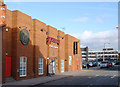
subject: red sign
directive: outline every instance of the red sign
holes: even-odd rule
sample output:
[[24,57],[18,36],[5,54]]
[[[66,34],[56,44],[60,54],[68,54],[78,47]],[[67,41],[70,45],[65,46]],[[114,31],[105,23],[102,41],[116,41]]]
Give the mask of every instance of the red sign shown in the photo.
[[48,44],[52,42],[55,43],[59,44],[60,42],[60,40],[53,38],[48,36],[47,41]]
[[5,5],[0,5],[0,26],[1,26],[5,25],[6,15],[6,5],[4,4]]

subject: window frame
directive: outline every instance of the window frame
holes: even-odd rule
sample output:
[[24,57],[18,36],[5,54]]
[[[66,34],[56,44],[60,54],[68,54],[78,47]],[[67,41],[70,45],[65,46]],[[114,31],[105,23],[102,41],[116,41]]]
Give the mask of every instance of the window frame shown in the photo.
[[[24,77],[27,76],[27,57],[23,56],[21,56],[20,59],[20,70],[19,68],[20,74],[19,73],[20,77]],[[24,73],[25,70],[25,75]],[[21,73],[22,71],[22,75]],[[24,62],[24,60],[25,60],[25,61]],[[22,68],[21,69],[21,67],[22,67]]]
[[[43,58],[38,58],[38,75],[43,75]],[[39,70],[42,70],[42,73],[41,72],[39,72]],[[42,65],[42,67],[40,65]],[[42,61],[42,62],[41,62]],[[40,67],[39,67],[40,66]]]

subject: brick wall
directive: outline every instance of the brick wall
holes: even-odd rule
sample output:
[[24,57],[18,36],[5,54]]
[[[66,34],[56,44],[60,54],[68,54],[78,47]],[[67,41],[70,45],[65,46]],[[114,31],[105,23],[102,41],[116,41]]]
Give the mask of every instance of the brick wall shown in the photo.
[[[53,54],[55,58],[57,58],[55,61],[58,65],[58,57],[59,59],[58,54],[58,48],[53,48],[49,46],[50,45],[58,47],[60,45],[56,45],[58,44],[56,43],[51,42],[51,44],[48,44],[48,55],[49,58],[53,58]],[[48,32],[50,33],[46,36],[49,36],[53,38],[58,39],[57,35],[58,37],[58,30],[55,28],[49,25],[47,27],[47,32]],[[55,65],[55,72],[58,73],[59,71],[58,70],[58,66]],[[49,63],[52,61],[49,59],[48,62]]]
[[34,52],[32,53],[36,53],[34,55],[34,67],[35,77],[38,77],[38,58],[43,58],[44,59],[44,63],[43,68],[44,66],[43,71],[45,76],[46,74],[47,67],[46,69],[47,61],[47,59],[46,61],[47,57],[47,50],[46,37],[47,39],[46,32],[45,31],[41,31],[41,29],[46,29],[47,31],[47,27],[46,24],[36,19],[33,20],[34,34],[34,47],[35,45]]
[[[44,23],[36,19],[32,19],[31,16],[29,16],[21,12],[16,10],[14,11],[7,10],[6,19],[7,17],[6,23],[6,27],[4,28],[3,35],[4,33],[3,41],[4,39],[3,43],[5,47],[4,46],[3,63],[3,68],[6,68],[5,67],[5,53],[7,53],[9,54],[7,55],[12,57],[12,69],[11,67],[12,73],[12,77],[16,79],[16,80],[25,79],[42,76],[45,76],[47,72],[47,57],[51,59],[48,60],[48,65],[51,61],[54,55],[55,59],[55,71],[56,73],[60,73],[61,71],[61,60],[64,60],[64,71],[73,71],[77,70],[77,65],[79,60],[81,63],[81,50],[79,49],[80,47],[80,40],[77,39],[70,35],[66,34],[63,32],[49,25],[47,25]],[[20,77],[20,71],[19,73],[20,65],[20,57],[22,56],[26,56],[27,58],[27,76],[25,77]],[[30,39],[30,41],[28,45],[23,45],[20,40],[20,32],[22,29],[26,29],[29,33]],[[44,60],[43,70],[44,74],[42,75],[38,75],[38,58],[43,58]],[[54,38],[61,41],[60,42],[59,46],[57,43],[51,42],[51,44],[48,44],[47,42],[47,38],[48,36]],[[78,41],[78,54],[73,55],[73,43],[76,41]],[[72,58],[72,65],[69,65],[69,56],[73,57]],[[59,48],[53,48],[48,45],[51,45],[57,47]],[[4,31],[7,29],[5,28],[8,28],[8,32]],[[3,74],[3,79],[5,78],[5,74]],[[41,29],[45,29],[45,31],[41,31]],[[3,69],[3,73],[5,73],[5,70]],[[45,32],[49,32],[48,34]],[[6,50],[5,48],[6,46],[7,48]],[[66,38],[61,38],[64,37]],[[59,36],[61,37],[58,37]]]

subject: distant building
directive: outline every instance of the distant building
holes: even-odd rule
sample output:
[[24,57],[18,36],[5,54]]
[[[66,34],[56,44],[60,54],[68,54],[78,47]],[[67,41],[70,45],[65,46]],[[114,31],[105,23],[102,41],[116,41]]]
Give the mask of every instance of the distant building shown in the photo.
[[[118,58],[120,56],[118,55],[118,50],[115,50],[113,48],[104,48],[103,50],[100,51],[100,50],[99,51],[90,51],[88,50],[88,52],[87,52],[87,50],[81,50],[82,51],[82,60],[85,61],[88,59],[88,61],[95,61],[96,60],[96,56],[97,56],[98,60],[103,60],[104,57],[104,60],[117,60]],[[85,48],[81,48],[81,49],[85,49]],[[88,58],[87,57],[88,56]],[[87,54],[88,53],[88,54]]]
[[88,59],[88,47],[83,47],[85,48],[81,48],[82,57],[82,61],[87,61]]

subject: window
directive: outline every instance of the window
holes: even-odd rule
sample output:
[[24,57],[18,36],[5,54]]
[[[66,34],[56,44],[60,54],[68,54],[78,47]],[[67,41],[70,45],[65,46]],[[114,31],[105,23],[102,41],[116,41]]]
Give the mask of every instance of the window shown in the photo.
[[64,72],[64,60],[61,60],[61,72]]
[[27,57],[20,57],[20,77],[26,76],[27,63]]
[[73,52],[74,54],[78,54],[78,42],[74,42],[73,45]]
[[43,58],[39,58],[38,65],[38,73],[39,75],[43,74]]
[[72,56],[69,56],[69,65],[72,65]]

